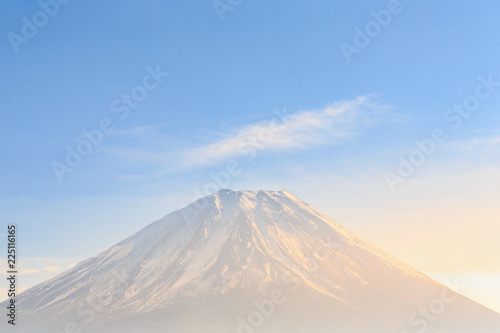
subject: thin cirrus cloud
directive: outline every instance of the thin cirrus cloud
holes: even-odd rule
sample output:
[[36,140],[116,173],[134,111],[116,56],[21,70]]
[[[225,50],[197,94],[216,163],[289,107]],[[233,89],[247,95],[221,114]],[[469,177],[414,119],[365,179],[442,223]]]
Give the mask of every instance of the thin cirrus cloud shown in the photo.
[[462,144],[464,149],[484,149],[489,150],[498,149],[500,146],[500,137],[490,137],[478,138],[476,137]]
[[[41,257],[37,258],[29,257],[23,257],[22,264],[23,267],[20,272],[23,276],[23,282],[18,291],[23,292],[28,287],[33,286],[43,281],[45,281],[70,268],[80,261],[78,258],[61,258]],[[7,280],[6,282],[0,283],[0,303],[7,298]]]
[[289,115],[276,113],[273,118],[251,124],[235,130],[231,133],[225,133],[222,139],[210,144],[189,150],[185,155],[186,164],[209,164],[225,158],[234,157],[245,154],[249,149],[261,150],[284,150],[294,148],[300,148],[304,149],[316,145],[337,144],[344,140],[355,136],[368,125],[376,122],[378,117],[386,113],[390,108],[386,105],[381,105],[373,101],[372,96],[361,96],[351,100],[337,102],[325,108],[317,110],[301,111]]

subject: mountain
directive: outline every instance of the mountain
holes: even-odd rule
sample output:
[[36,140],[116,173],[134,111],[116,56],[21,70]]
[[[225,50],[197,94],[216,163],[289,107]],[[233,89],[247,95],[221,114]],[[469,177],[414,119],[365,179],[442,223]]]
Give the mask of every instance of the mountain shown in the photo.
[[18,298],[19,317],[16,332],[52,332],[112,333],[116,332],[229,333],[282,333],[327,332],[350,333],[410,333],[417,332],[500,333],[500,315],[448,289],[361,239],[289,192],[220,190],[162,218],[101,253],[82,262],[56,277],[24,292]]

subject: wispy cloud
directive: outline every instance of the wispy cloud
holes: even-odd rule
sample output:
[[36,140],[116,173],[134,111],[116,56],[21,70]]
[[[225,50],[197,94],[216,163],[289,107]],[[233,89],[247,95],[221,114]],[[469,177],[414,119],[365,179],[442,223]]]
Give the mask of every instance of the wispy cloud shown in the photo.
[[500,137],[487,137],[479,138],[475,137],[477,138],[472,139],[469,141],[464,143],[463,148],[474,149],[482,148],[483,149],[496,149],[500,147]]
[[46,257],[34,258],[28,257],[23,259],[23,267],[26,267],[22,271],[23,274],[28,274],[45,273],[50,272],[48,273],[60,272],[73,266],[79,259],[73,258],[54,258]]
[[35,274],[41,272],[41,270],[39,269],[24,269],[26,270],[22,270],[22,274],[27,275]]
[[[20,264],[20,274],[23,278],[22,288],[18,288],[19,293],[31,287],[47,280],[59,274],[72,267],[81,260],[77,258],[70,258],[32,257],[24,257]],[[0,282],[0,302],[6,299],[7,293],[2,291],[7,290],[7,281]]]
[[[205,142],[196,144],[162,132],[159,126],[143,126],[117,131],[112,135],[121,139],[110,146],[103,148],[103,152],[114,156],[126,161],[131,165],[139,165],[145,167],[160,168],[152,172],[156,174],[181,170],[187,167],[211,164],[226,158],[237,157],[247,154],[249,149],[261,151],[278,151],[290,149],[305,149],[320,145],[330,145],[339,144],[346,140],[354,137],[390,113],[393,120],[401,120],[401,115],[392,114],[389,106],[377,103],[371,95],[366,95],[350,100],[339,101],[321,109],[297,111],[289,114],[285,111],[279,110],[264,120],[220,133],[212,133],[204,137],[196,136],[198,142]],[[133,172],[119,177],[120,181],[130,181],[144,178]]]
[[[145,166],[150,165],[163,167],[171,164],[176,151],[180,149],[175,145],[179,143],[177,138],[163,131],[164,124],[158,125],[134,127],[115,131],[109,136],[115,139],[110,145],[104,145],[101,150],[105,154],[111,155],[130,164]],[[120,180],[126,181],[143,179],[143,175],[137,175],[133,173],[119,176]]]
[[[446,143],[440,148],[451,151],[460,151],[461,154],[467,153],[468,154],[479,153],[492,152],[490,153],[497,152],[500,148],[500,137],[496,136],[490,136],[486,137],[472,137],[454,140]],[[483,160],[485,156],[491,158],[496,158],[496,156],[483,154]]]
[[276,114],[275,117],[239,128],[229,133],[222,134],[223,138],[219,141],[187,151],[185,155],[188,164],[208,164],[214,161],[243,154],[249,147],[261,150],[280,150],[294,148],[306,148],[314,145],[327,144],[337,144],[343,140],[355,136],[367,125],[375,122],[378,116],[388,113],[389,107],[375,102],[368,96],[362,96],[353,100],[341,101],[322,109],[316,110],[301,111],[287,115]]
[[135,138],[140,137],[144,137],[155,138],[162,137],[159,131],[164,124],[157,124],[159,125],[139,126],[112,131],[113,132],[109,135],[114,136],[126,136]]

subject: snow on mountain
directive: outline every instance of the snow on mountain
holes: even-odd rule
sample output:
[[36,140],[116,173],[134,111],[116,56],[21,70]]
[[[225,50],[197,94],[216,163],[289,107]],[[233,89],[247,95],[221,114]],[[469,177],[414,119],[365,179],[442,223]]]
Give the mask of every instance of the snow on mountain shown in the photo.
[[439,333],[500,333],[500,315],[448,289],[361,239],[289,192],[221,190],[153,223],[114,246],[59,275],[19,295],[17,332],[78,332],[101,333],[125,332],[220,333],[282,332],[397,333],[430,332]]

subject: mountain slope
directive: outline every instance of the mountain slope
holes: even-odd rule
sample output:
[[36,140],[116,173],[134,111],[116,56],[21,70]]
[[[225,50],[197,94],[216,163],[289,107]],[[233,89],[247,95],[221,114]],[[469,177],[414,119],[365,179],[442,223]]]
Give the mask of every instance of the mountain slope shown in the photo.
[[19,332],[26,332],[118,332],[350,332],[469,332],[491,333],[500,331],[500,315],[442,286],[361,239],[287,191],[274,192],[221,190],[155,222],[107,250],[81,263],[60,275],[21,294],[19,298]]

